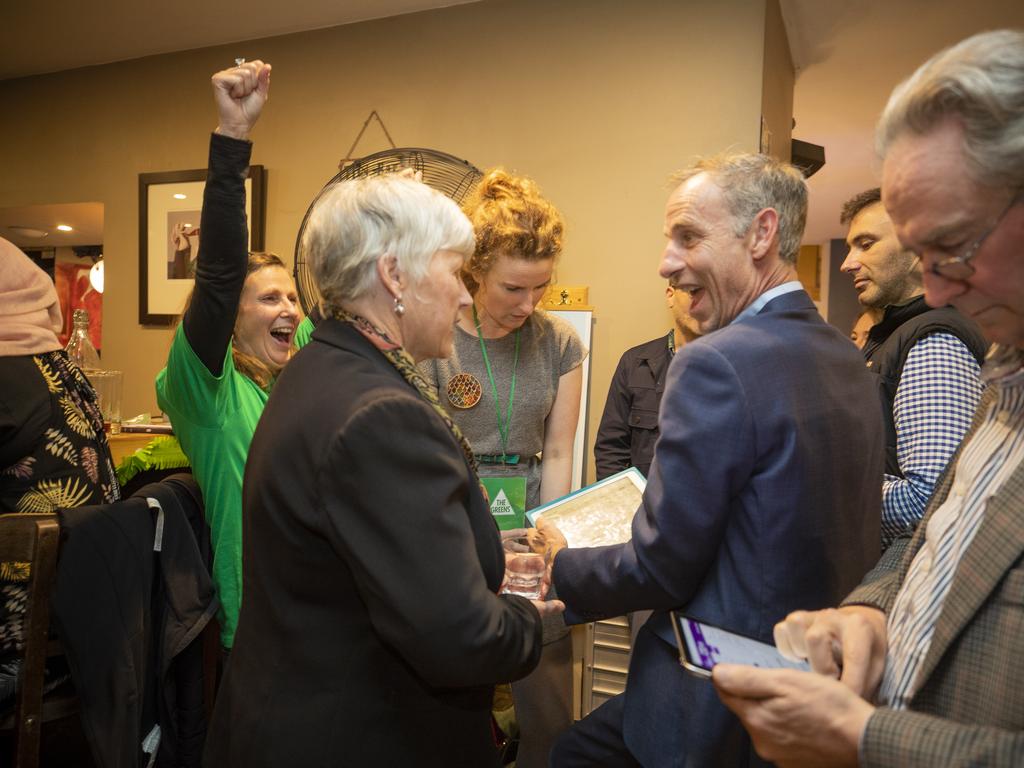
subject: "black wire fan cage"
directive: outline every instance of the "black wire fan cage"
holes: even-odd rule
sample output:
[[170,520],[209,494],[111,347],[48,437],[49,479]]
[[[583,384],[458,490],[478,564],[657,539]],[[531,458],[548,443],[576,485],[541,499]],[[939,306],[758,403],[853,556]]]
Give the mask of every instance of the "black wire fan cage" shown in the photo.
[[478,168],[466,161],[440,151],[421,148],[394,148],[375,153],[357,160],[348,165],[327,182],[313,200],[304,216],[299,229],[295,246],[294,274],[303,311],[308,315],[319,302],[320,294],[312,275],[305,255],[302,251],[303,236],[311,214],[322,197],[336,184],[343,181],[398,172],[410,168],[422,174],[422,181],[460,204],[483,175]]

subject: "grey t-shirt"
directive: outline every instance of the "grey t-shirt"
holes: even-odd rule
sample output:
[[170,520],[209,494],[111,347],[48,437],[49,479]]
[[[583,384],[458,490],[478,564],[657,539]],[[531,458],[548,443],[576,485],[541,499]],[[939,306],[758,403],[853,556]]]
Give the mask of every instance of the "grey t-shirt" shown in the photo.
[[[554,404],[560,377],[580,365],[588,354],[578,335],[568,322],[537,309],[521,327],[519,358],[516,370],[516,387],[506,453],[520,455],[520,465],[480,464],[481,476],[527,475],[527,510],[539,504],[540,480],[540,462],[534,458],[543,449],[545,422]],[[502,449],[494,398],[477,335],[456,326],[452,356],[446,360],[428,360],[419,365],[429,383],[437,389],[440,399],[468,440],[475,454],[502,454]],[[485,340],[503,419],[508,405],[515,354],[515,334],[511,333],[501,338]],[[479,381],[482,390],[479,402],[469,409],[454,408],[447,394],[448,382],[458,373],[469,373]]]

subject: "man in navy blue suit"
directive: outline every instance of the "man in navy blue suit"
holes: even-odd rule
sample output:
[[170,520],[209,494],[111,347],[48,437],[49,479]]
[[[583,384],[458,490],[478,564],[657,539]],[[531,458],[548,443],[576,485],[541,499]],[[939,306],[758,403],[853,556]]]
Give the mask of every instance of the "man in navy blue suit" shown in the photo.
[[552,752],[551,766],[740,766],[760,762],[738,720],[722,706],[709,681],[692,676],[680,666],[667,610],[676,609],[712,624],[771,643],[773,624],[797,607],[831,605],[851,589],[878,558],[880,498],[884,440],[874,385],[854,345],[823,320],[796,278],[795,263],[806,215],[807,188],[797,169],[761,155],[730,155],[707,159],[680,173],[666,206],[665,233],[668,239],[659,272],[691,296],[690,312],[706,335],[682,348],[671,365],[659,416],[660,435],[643,501],[634,518],[631,542],[608,547],[568,549],[554,526],[538,526],[554,552],[553,579],[569,622],[583,622],[649,608],[655,611],[636,639],[625,693],[611,699],[563,735]]

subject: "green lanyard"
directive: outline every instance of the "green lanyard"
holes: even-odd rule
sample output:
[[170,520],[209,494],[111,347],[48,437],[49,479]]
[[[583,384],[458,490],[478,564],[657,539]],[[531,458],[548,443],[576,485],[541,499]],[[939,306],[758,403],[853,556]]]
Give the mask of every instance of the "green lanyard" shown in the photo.
[[509,398],[504,419],[502,417],[495,380],[481,329],[476,307],[474,302],[473,309],[473,317],[483,358],[491,386],[495,405],[502,450],[501,459],[503,463],[517,463],[508,461],[507,450],[511,424],[520,344],[520,329],[515,330],[515,348]]

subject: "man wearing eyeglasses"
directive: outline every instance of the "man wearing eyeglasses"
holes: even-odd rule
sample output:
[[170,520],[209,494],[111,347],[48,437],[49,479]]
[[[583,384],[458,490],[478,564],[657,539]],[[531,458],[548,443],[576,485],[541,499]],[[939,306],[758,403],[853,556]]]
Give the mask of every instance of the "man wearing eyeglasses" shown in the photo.
[[920,257],[901,246],[881,199],[881,190],[875,187],[855,196],[844,204],[840,220],[848,229],[846,241],[850,251],[839,269],[852,277],[860,305],[885,313],[870,330],[863,351],[867,364],[876,376],[886,428],[886,465],[882,488],[882,551],[904,530],[913,529],[921,518],[939,475],[964,437],[981,394],[980,370],[988,345],[975,322],[951,307],[929,307],[925,300]]
[[1024,32],[1002,31],[979,34],[937,55],[895,90],[877,128],[883,163],[883,199],[901,243],[922,258],[926,299],[931,306],[952,305],[979,324],[993,346],[981,373],[987,384],[968,435],[936,490],[916,534],[899,538],[839,610],[794,613],[774,628],[777,645],[788,655],[808,658],[815,673],[721,665],[712,674],[722,699],[742,720],[760,754],[782,766],[806,765],[917,766],[950,765],[1024,766],[1024,252]]

